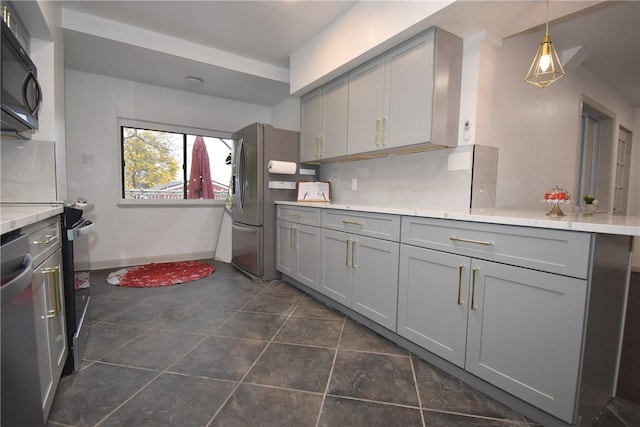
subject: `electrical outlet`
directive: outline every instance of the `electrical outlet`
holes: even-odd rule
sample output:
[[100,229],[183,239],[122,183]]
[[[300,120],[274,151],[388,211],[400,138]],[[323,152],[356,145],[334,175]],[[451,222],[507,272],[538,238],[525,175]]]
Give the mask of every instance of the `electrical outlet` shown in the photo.
[[94,162],[94,156],[93,154],[83,153],[82,156],[82,163],[89,164],[93,164]]
[[357,180],[356,178],[352,178],[352,183],[351,188],[352,186],[352,191],[356,191],[357,189]]
[[460,153],[456,153],[448,155],[448,171],[467,170],[471,169],[471,152],[462,152]]

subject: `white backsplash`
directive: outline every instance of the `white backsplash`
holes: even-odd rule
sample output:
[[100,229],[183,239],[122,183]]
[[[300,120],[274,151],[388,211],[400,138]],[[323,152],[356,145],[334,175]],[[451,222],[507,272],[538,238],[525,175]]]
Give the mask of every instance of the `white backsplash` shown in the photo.
[[[498,152],[496,148],[477,145],[473,145],[408,154],[396,155],[373,159],[327,164],[320,167],[320,180],[331,182],[331,198],[333,203],[372,206],[421,207],[458,209],[481,208],[495,208],[495,196]],[[449,158],[450,154],[461,154],[463,159],[468,158],[473,166],[460,170],[449,170]],[[355,178],[356,190],[351,190]]]
[[1,179],[0,202],[31,202],[56,201],[55,143],[52,141],[22,140],[3,138],[0,142],[1,169],[0,171]]

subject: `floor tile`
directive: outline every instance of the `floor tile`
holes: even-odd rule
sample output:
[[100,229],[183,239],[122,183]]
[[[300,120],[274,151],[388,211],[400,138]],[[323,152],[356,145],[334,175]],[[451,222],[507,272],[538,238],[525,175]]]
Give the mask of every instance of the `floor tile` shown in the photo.
[[221,337],[207,337],[204,341],[167,369],[168,371],[191,375],[236,381],[240,381],[257,359],[267,345],[266,341]]
[[215,331],[215,335],[264,340],[271,340],[286,320],[286,316],[282,316],[270,314],[241,312],[238,312]]
[[293,296],[268,294],[263,292],[247,303],[242,309],[241,311],[266,313],[282,315],[289,315],[300,301],[302,297],[302,295]]
[[340,349],[361,351],[377,353],[403,355],[408,356],[409,352],[403,349],[394,343],[379,335],[367,328],[351,320],[346,320],[344,330],[340,344]]
[[98,360],[113,352],[134,339],[144,334],[148,333],[148,330],[129,326],[105,323],[94,323],[90,329],[91,339],[88,339],[83,356],[87,360]]
[[371,402],[359,400],[327,396],[324,404],[322,413],[320,418],[319,427],[341,427],[345,426],[380,427],[398,426],[409,427],[422,427],[423,423],[419,409]]
[[303,297],[304,293],[295,287],[282,280],[273,280],[266,286],[263,292],[266,294],[271,294],[288,296],[297,297]]
[[634,404],[621,399],[613,399],[607,406],[608,411],[609,410],[629,426],[640,426],[640,407]]
[[51,421],[74,426],[92,426],[110,413],[159,374],[156,372],[145,370],[104,364],[98,362],[87,367],[80,373],[61,378],[49,417]]
[[303,299],[293,312],[291,317],[305,317],[335,320],[341,320],[345,318],[343,314],[319,302],[308,295],[305,295]]
[[412,406],[418,406],[418,401],[410,357],[339,350],[338,351],[328,391],[329,394]]
[[412,356],[421,403],[423,408],[432,410],[456,412],[456,413],[518,421],[524,421],[523,416],[450,375],[417,358]]
[[178,308],[157,319],[155,323],[155,328],[158,329],[170,330],[196,333],[209,334],[213,332],[235,313],[235,311],[221,308],[215,308],[207,306],[203,306],[195,307],[191,305]]
[[170,374],[162,374],[114,413],[107,418],[101,426],[154,426],[197,427],[205,426],[211,419],[218,409],[236,386],[236,384],[212,379]]
[[241,384],[214,419],[210,427],[240,427],[251,426],[296,427],[315,427],[322,402],[322,395],[298,391],[288,390],[245,384]]
[[200,335],[162,331],[150,331],[149,333],[136,339],[104,358],[103,361],[116,364],[158,370],[164,370],[190,350],[205,337]]
[[462,415],[428,411],[423,411],[424,414],[425,424],[430,427],[484,427],[527,427],[528,425],[523,422],[508,421]]
[[271,343],[245,378],[244,382],[315,392],[325,392],[335,354],[335,350],[295,345]]
[[344,323],[343,320],[333,320],[291,317],[285,323],[279,333],[275,336],[274,341],[297,344],[336,348],[338,344]]

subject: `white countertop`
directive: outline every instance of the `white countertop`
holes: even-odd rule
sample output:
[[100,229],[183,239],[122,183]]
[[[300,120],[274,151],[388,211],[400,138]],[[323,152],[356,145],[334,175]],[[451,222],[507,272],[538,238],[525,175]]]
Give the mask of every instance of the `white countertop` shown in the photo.
[[493,209],[454,210],[441,208],[407,207],[402,208],[340,204],[317,202],[306,202],[276,201],[275,204],[298,206],[381,213],[476,222],[533,227],[541,228],[633,236],[640,236],[640,217],[616,215],[608,213],[570,213],[563,217],[552,217],[545,214],[551,207],[541,206],[541,211],[524,211]]
[[0,204],[0,230],[2,234],[24,227],[49,218],[62,213],[63,209],[62,204],[55,204]]

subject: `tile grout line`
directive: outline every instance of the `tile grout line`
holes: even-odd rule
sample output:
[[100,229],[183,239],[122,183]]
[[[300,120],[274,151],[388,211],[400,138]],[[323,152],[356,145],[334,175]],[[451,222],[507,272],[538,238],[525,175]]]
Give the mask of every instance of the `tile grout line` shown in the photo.
[[[221,404],[211,418],[205,425],[209,427],[234,394],[243,383],[244,380],[267,350],[277,334],[280,332],[293,313],[301,303],[306,295],[304,292],[303,295],[289,313],[286,319],[272,336],[256,359],[254,361],[227,397]],[[262,294],[267,288],[273,284],[276,280],[272,280],[266,287],[259,292],[239,309],[230,318],[234,317],[241,309],[255,299],[257,296]],[[267,312],[262,314],[268,314]]]
[[333,374],[337,357],[339,347],[343,336],[346,323],[346,315],[342,320],[342,327],[340,332],[340,336],[336,345],[334,356],[328,378],[327,377],[327,382],[324,393],[322,394],[322,398],[319,411],[317,417],[316,423],[316,427],[319,427],[320,420],[322,415],[326,399]]
[[409,352],[410,363],[411,365],[414,382],[418,403],[422,425],[424,427],[426,427],[426,422],[423,409],[422,402],[420,394],[415,366],[413,354]]

